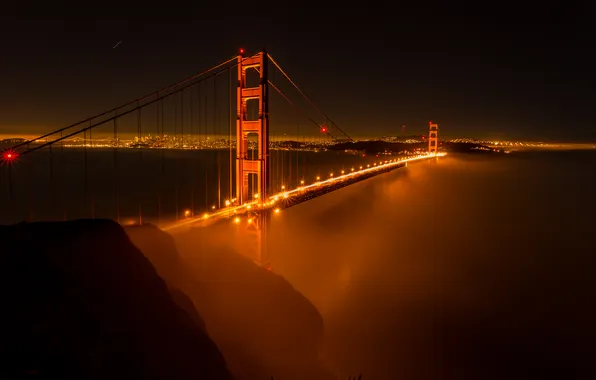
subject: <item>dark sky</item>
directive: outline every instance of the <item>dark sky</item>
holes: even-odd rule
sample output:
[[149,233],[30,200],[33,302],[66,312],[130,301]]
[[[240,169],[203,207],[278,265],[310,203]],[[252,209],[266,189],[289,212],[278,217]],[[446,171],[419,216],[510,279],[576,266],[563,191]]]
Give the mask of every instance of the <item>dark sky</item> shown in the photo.
[[[0,121],[0,134],[53,129],[109,108],[199,72],[234,55],[241,46],[250,52],[266,48],[320,107],[351,135],[399,135],[400,125],[406,124],[411,132],[424,131],[429,120],[437,121],[446,135],[454,136],[581,140],[595,140],[595,79],[594,6],[586,2],[557,2],[555,7],[538,1],[534,6],[483,2],[475,7],[418,3],[405,7],[390,3],[359,2],[353,9],[348,1],[336,4],[278,2],[261,10],[258,2],[207,4],[195,1],[192,5],[158,9],[124,5],[100,7],[83,3],[67,7],[55,2],[25,6],[8,5],[0,13],[0,31],[2,35]],[[117,49],[111,47],[122,40]]]

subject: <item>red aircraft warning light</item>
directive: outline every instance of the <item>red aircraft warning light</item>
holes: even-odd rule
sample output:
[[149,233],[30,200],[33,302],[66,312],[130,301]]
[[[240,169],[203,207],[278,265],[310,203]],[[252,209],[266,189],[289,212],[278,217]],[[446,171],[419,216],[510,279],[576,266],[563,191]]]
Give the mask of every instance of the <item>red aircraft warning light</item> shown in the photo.
[[241,55],[244,54],[244,50],[245,49],[241,48],[240,47],[239,52]]
[[328,130],[326,126],[322,126],[321,129],[321,133],[327,133]]
[[11,150],[8,150],[2,153],[2,161],[5,163],[9,163],[9,164],[15,161],[19,154]]

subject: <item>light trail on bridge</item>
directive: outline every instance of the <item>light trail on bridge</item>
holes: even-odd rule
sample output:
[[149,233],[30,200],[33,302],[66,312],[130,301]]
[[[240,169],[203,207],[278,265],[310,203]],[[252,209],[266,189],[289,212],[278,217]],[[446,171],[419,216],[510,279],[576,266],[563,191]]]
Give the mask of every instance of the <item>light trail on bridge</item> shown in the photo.
[[329,179],[320,180],[308,185],[303,185],[291,190],[283,191],[270,196],[268,202],[263,202],[257,198],[256,200],[240,205],[233,205],[231,201],[227,201],[230,205],[211,213],[205,213],[201,216],[196,217],[192,217],[161,227],[163,231],[171,231],[183,227],[188,227],[195,224],[206,223],[211,224],[224,219],[229,219],[233,217],[235,223],[241,222],[241,216],[249,212],[255,207],[262,210],[273,209],[276,213],[280,211],[279,200],[291,198],[292,196],[303,195],[330,187],[345,180],[354,179],[369,174],[378,173],[373,175],[381,174],[385,172],[389,169],[397,168],[404,164],[421,160],[442,157],[446,155],[445,151],[438,153],[430,153],[412,156],[402,159],[385,160],[380,163],[368,164],[367,167],[361,166],[357,170],[352,168],[350,172],[336,176],[332,172]]

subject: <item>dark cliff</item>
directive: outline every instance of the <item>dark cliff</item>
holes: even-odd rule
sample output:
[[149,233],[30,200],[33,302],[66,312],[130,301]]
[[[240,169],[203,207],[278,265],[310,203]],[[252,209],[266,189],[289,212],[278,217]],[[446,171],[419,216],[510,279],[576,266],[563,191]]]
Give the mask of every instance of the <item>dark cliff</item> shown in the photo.
[[207,330],[225,356],[231,370],[238,379],[277,378],[291,379],[296,378],[325,379],[332,378],[317,357],[323,333],[323,321],[315,307],[283,278],[275,273],[262,269],[240,255],[216,246],[196,246],[198,241],[209,242],[209,232],[204,229],[194,230],[185,236],[177,236],[175,242],[172,236],[153,226],[128,226],[126,230],[134,244],[142,250],[155,266],[158,272],[170,286],[182,289],[193,301],[204,320]]
[[82,379],[105,378],[232,379],[223,357],[214,343],[201,328],[201,319],[186,296],[175,288],[170,292],[151,264],[131,242],[121,227],[116,222],[101,220],[82,220],[62,223],[27,223],[0,227],[2,250],[0,254],[0,295],[2,302],[0,317],[0,378],[14,378],[29,374],[44,378]]

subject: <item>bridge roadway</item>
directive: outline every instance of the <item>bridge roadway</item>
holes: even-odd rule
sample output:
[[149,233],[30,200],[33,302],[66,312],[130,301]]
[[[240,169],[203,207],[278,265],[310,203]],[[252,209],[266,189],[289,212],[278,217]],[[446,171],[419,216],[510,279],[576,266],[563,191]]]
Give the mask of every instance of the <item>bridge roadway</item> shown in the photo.
[[411,156],[401,159],[386,160],[381,164],[353,171],[349,173],[322,180],[309,185],[305,185],[270,196],[269,200],[263,203],[258,199],[242,205],[230,205],[210,213],[186,218],[160,228],[165,231],[170,231],[192,226],[198,227],[215,223],[224,219],[234,218],[235,222],[240,222],[242,217],[259,210],[260,208],[277,212],[284,208],[290,207],[338,189],[374,176],[406,166],[408,162],[418,161],[445,156],[446,153],[441,152],[436,154],[427,154]]

